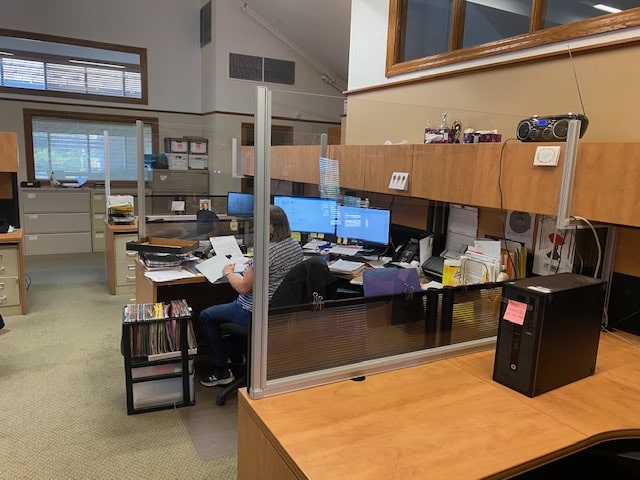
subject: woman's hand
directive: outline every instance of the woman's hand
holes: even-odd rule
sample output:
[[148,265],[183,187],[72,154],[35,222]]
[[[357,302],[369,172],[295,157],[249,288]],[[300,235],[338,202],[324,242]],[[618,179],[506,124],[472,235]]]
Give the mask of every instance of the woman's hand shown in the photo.
[[227,277],[232,274],[234,273],[235,265],[236,264],[228,264],[224,266],[222,272],[225,277]]

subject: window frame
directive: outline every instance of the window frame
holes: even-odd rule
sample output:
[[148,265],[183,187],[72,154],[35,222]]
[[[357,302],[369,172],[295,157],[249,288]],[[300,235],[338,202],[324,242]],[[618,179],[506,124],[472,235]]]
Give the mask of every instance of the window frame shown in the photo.
[[[43,89],[45,90],[14,87],[0,86],[0,93],[32,95],[90,100],[96,101],[148,105],[148,99],[147,49],[143,48],[72,38],[0,28],[0,36],[14,37],[84,47],[128,53],[138,55],[140,59],[140,77],[141,97],[139,98],[110,95],[100,95],[88,93],[77,93]],[[49,56],[45,54],[37,54],[38,61],[46,60]],[[60,58],[51,56],[50,58]]]
[[[407,0],[390,0],[389,5],[388,31],[385,74],[389,77],[453,65],[473,60],[485,59],[502,54],[516,52],[557,43],[640,26],[640,7],[613,14],[602,15],[594,18],[543,29],[546,0],[533,0],[530,33],[463,49],[459,49],[436,55],[402,62],[398,60],[404,50],[404,35],[406,20]],[[465,0],[453,0],[454,4],[450,44],[454,49],[462,44],[464,21]],[[500,66],[517,63],[527,60],[546,58],[567,53],[563,52],[532,54],[513,60],[503,60],[491,66]],[[638,43],[638,39],[620,39],[613,42],[582,47],[583,51],[629,43]]]
[[[154,154],[159,152],[159,122],[157,117],[150,117],[119,115],[114,115],[87,113],[81,113],[69,111],[57,110],[23,109],[23,120],[25,136],[25,154],[27,177],[27,181],[32,182],[36,181],[35,176],[34,153],[32,121],[33,117],[51,117],[78,121],[97,122],[105,122],[135,124],[138,119],[144,123],[151,126],[152,138],[152,151]],[[112,181],[111,185],[115,187],[122,186],[129,186],[138,183],[126,180]],[[87,186],[93,186],[97,183],[104,183],[104,181],[88,180]],[[48,181],[39,180],[42,184],[47,185]]]

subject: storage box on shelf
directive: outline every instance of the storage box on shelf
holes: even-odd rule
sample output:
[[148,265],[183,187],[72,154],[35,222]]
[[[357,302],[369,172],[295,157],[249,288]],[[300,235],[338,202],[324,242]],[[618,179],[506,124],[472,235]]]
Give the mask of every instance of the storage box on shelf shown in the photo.
[[196,342],[191,323],[191,311],[185,300],[174,300],[169,303],[131,304],[124,306],[122,324],[122,342],[124,359],[127,413],[132,414],[167,408],[182,407],[195,404],[193,355],[197,353]]

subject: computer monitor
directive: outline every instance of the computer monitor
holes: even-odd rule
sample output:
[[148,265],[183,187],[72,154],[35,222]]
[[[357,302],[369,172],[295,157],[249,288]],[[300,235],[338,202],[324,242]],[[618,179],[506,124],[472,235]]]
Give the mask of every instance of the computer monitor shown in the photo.
[[227,197],[227,215],[244,217],[253,216],[254,212],[254,195],[250,193],[228,192]]
[[291,231],[303,233],[310,233],[335,234],[336,201],[332,199],[286,196],[274,196],[274,205],[281,207],[287,215]]
[[388,245],[389,240],[390,218],[390,210],[370,208],[339,206],[337,212],[336,233],[337,237],[361,242],[367,245]]

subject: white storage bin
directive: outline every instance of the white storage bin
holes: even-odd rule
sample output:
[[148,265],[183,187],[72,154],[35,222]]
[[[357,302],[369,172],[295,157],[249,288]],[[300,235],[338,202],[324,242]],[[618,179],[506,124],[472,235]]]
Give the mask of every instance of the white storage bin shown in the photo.
[[188,164],[190,169],[200,169],[200,170],[208,168],[208,155],[188,155]]
[[197,141],[191,140],[189,143],[189,154],[207,155],[208,151],[208,142],[206,139],[201,141]]
[[165,137],[164,139],[165,153],[188,153],[189,144],[186,140],[179,138],[175,138]]
[[[141,367],[133,367],[131,370],[133,380],[134,379],[144,378],[149,377],[168,374],[181,373],[182,371],[182,360],[165,364],[153,365]],[[193,359],[190,359],[188,368],[191,375],[193,372]]]
[[[177,404],[183,403],[182,377],[173,378],[146,381],[132,384],[133,404],[134,409],[153,407]],[[189,386],[190,398],[189,402],[194,402],[194,374],[189,374]]]
[[168,168],[172,170],[188,170],[188,155],[174,154],[167,154]]

